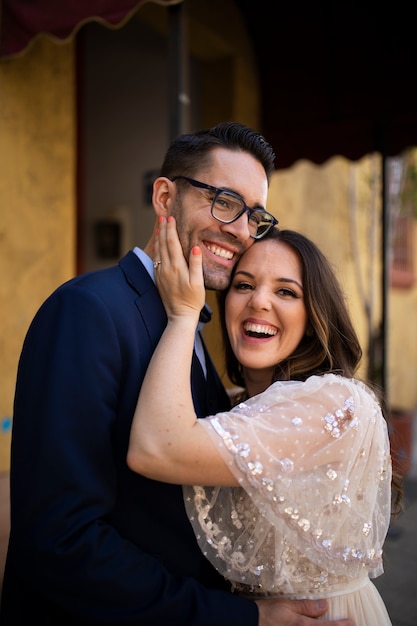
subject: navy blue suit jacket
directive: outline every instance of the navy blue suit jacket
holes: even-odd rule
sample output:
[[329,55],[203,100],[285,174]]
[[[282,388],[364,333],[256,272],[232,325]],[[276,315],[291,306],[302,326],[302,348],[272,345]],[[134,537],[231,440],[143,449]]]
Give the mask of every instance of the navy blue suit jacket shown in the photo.
[[[128,469],[126,457],[131,422],[140,388],[148,363],[166,324],[166,315],[155,285],[134,252],[129,252],[117,266],[77,277],[58,288],[40,308],[27,333],[18,367],[13,424],[11,470],[11,531],[4,582],[0,621],[3,626],[37,624],[59,626],[102,625],[228,626],[235,621],[241,626],[257,625],[257,605],[231,595],[223,581],[200,552],[184,510],[181,487],[146,479]],[[197,414],[203,415],[224,409],[229,401],[209,359],[207,386],[193,391]]]

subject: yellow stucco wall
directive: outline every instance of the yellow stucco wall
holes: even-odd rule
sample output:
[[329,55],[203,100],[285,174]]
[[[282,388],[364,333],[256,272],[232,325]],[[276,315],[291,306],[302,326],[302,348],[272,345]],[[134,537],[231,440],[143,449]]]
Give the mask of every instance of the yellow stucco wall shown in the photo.
[[56,286],[74,274],[75,262],[75,173],[74,52],[72,43],[60,46],[41,38],[21,57],[0,60],[0,273],[2,277],[0,284],[0,472],[9,468],[10,426],[17,363],[25,333],[32,318],[40,304]]

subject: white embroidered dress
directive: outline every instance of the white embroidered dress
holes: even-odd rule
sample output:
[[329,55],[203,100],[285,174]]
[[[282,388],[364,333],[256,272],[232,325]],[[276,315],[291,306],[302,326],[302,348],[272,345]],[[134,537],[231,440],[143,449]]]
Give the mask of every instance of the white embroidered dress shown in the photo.
[[201,549],[220,573],[232,582],[236,592],[252,597],[281,596],[296,598],[329,598],[330,609],[322,619],[354,618],[357,626],[385,626],[391,623],[380,595],[370,580],[383,572],[382,549],[390,521],[391,507],[391,463],[386,423],[372,391],[361,382],[331,374],[310,377],[306,382],[276,382],[263,393],[240,404],[228,412],[201,420],[241,487],[232,488],[192,486],[184,487],[185,505]]

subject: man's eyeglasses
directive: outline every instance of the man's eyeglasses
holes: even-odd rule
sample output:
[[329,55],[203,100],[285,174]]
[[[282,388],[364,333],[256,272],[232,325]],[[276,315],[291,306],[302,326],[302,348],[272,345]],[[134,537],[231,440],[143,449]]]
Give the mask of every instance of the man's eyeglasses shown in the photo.
[[212,194],[211,205],[211,214],[214,219],[223,223],[231,223],[239,219],[243,214],[247,213],[248,217],[248,225],[251,237],[255,239],[260,239],[273,227],[278,224],[278,220],[271,214],[261,207],[255,208],[248,207],[241,196],[231,191],[215,187],[185,176],[174,176],[171,181],[180,179],[187,182],[196,188],[209,190]]

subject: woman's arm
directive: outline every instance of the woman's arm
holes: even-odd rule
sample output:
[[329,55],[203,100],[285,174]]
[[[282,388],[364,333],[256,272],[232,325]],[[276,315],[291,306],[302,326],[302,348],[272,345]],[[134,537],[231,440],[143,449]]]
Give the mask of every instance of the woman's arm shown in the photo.
[[167,312],[168,323],[149,365],[140,393],[132,425],[127,461],[130,468],[150,478],[181,484],[206,483],[220,485],[236,485],[237,481],[229,471],[204,428],[197,421],[192,399],[190,381],[191,364],[196,329],[205,298],[201,252],[196,245],[192,250],[188,267],[178,238],[174,217],[167,220],[161,218],[159,235],[156,240],[155,258],[161,261],[155,271],[157,284]]

